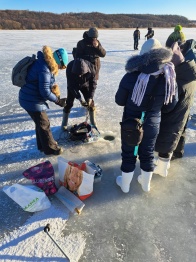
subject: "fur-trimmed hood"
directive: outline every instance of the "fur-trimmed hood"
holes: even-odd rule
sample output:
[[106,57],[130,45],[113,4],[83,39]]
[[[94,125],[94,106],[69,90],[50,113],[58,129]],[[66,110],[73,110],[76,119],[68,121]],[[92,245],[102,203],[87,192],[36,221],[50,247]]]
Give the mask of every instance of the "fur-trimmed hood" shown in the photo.
[[143,73],[148,74],[158,71],[161,67],[162,68],[164,64],[171,61],[173,54],[172,50],[171,49],[163,48],[156,48],[158,49],[153,49],[148,52],[147,52],[142,55],[136,55],[129,58],[126,64],[125,69],[126,71],[132,73],[130,72],[139,71]]
[[43,46],[43,49],[42,49],[44,57],[45,60],[50,69],[51,73],[55,75],[55,76],[58,75],[58,65],[55,60],[53,56],[53,52],[51,48],[48,46]]

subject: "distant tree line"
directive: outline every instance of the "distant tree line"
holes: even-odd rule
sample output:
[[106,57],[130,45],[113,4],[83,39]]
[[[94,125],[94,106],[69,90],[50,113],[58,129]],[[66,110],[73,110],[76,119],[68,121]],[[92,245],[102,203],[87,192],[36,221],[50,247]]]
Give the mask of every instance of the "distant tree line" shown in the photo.
[[81,29],[85,28],[94,27],[106,29],[113,28],[133,28],[138,27],[142,28],[153,27],[162,27],[164,28],[169,27],[173,27],[178,23],[185,27],[195,27],[194,23],[183,16],[173,15],[163,15],[141,14],[105,14],[96,12],[88,13],[66,13],[58,14],[47,12],[37,12],[26,10],[0,10],[0,29],[13,30],[22,30],[45,29],[57,30],[62,29]]

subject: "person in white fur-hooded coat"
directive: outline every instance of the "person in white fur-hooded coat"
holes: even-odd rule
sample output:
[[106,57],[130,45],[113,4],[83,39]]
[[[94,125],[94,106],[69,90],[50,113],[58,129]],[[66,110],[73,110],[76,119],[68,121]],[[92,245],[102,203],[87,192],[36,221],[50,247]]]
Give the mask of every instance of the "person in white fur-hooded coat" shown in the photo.
[[[172,110],[177,101],[177,89],[174,65],[171,61],[173,55],[172,50],[162,47],[159,41],[155,39],[148,39],[143,45],[139,54],[128,59],[125,68],[127,72],[121,80],[115,96],[115,102],[120,106],[124,107],[122,122],[129,118],[136,118],[141,119],[144,111],[145,114],[143,124],[143,138],[138,149],[138,155],[140,162],[141,174],[138,178],[138,181],[141,185],[143,190],[147,192],[150,191],[150,183],[154,168],[154,149],[157,136],[159,132],[159,128],[161,119],[161,109],[168,111]],[[137,154],[135,156],[135,146],[131,146],[121,138],[122,160],[121,169],[122,175],[117,177],[116,182],[125,193],[129,192],[130,184],[132,180],[136,164]]]

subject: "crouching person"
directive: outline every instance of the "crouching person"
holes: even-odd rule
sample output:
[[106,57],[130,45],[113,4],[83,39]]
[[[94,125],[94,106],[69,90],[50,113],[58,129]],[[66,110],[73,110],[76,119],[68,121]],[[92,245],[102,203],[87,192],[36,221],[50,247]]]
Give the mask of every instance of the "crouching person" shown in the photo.
[[[73,60],[68,64],[66,72],[67,80],[67,98],[66,105],[63,110],[63,117],[62,124],[61,126],[62,130],[67,130],[68,120],[71,108],[73,107],[74,100],[77,99],[81,104],[81,105],[86,107],[89,111],[91,125],[92,125],[96,126],[95,115],[95,111],[94,100],[93,100],[97,84],[95,78],[94,79],[95,73],[95,69],[94,65],[90,62],[86,60],[80,58],[76,58],[78,59]],[[81,95],[83,95],[83,99],[82,97]]]
[[[172,51],[162,47],[159,41],[151,38],[143,44],[140,54],[132,57],[128,60],[125,68],[127,72],[122,79],[119,85],[115,98],[117,104],[124,107],[122,122],[128,119],[143,119],[143,137],[138,149],[138,154],[140,162],[141,173],[138,177],[138,181],[141,185],[143,190],[146,192],[150,191],[150,184],[154,168],[154,149],[157,136],[159,132],[159,128],[161,119],[161,108],[166,103],[168,110],[172,110],[177,101],[175,94],[177,90],[175,78],[175,73],[174,66],[171,62],[172,56]],[[132,180],[136,164],[137,157],[137,153],[135,153],[135,146],[130,145],[127,140],[123,139],[121,135],[122,163],[121,165],[122,175],[116,178],[116,182],[123,192],[125,193],[129,192],[130,184]]]
[[53,154],[54,155],[58,155],[62,153],[62,148],[58,146],[57,142],[54,139],[50,129],[50,122],[47,115],[46,111],[49,107],[46,100],[53,102],[59,106],[64,107],[65,103],[65,99],[61,99],[59,96],[60,94],[58,89],[56,85],[54,85],[55,81],[55,77],[58,73],[58,69],[65,69],[67,65],[68,60],[68,56],[66,50],[62,48],[58,49],[53,53],[50,47],[44,46],[42,51],[38,51],[37,58],[33,64],[29,67],[28,72],[26,79],[26,84],[20,89],[19,94],[19,102],[21,107],[25,109],[35,123],[35,130],[36,134],[37,146],[38,150],[43,151],[47,155]]

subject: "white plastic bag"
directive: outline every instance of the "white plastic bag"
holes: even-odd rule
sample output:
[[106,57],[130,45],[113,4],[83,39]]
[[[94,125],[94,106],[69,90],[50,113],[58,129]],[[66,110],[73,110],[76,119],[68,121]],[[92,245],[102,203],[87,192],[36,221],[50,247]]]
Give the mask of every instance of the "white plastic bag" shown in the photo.
[[33,185],[25,185],[15,184],[11,186],[4,186],[3,191],[12,199],[23,208],[24,211],[33,212],[40,211],[48,208],[52,205],[51,204],[48,198],[44,192],[39,188]]

